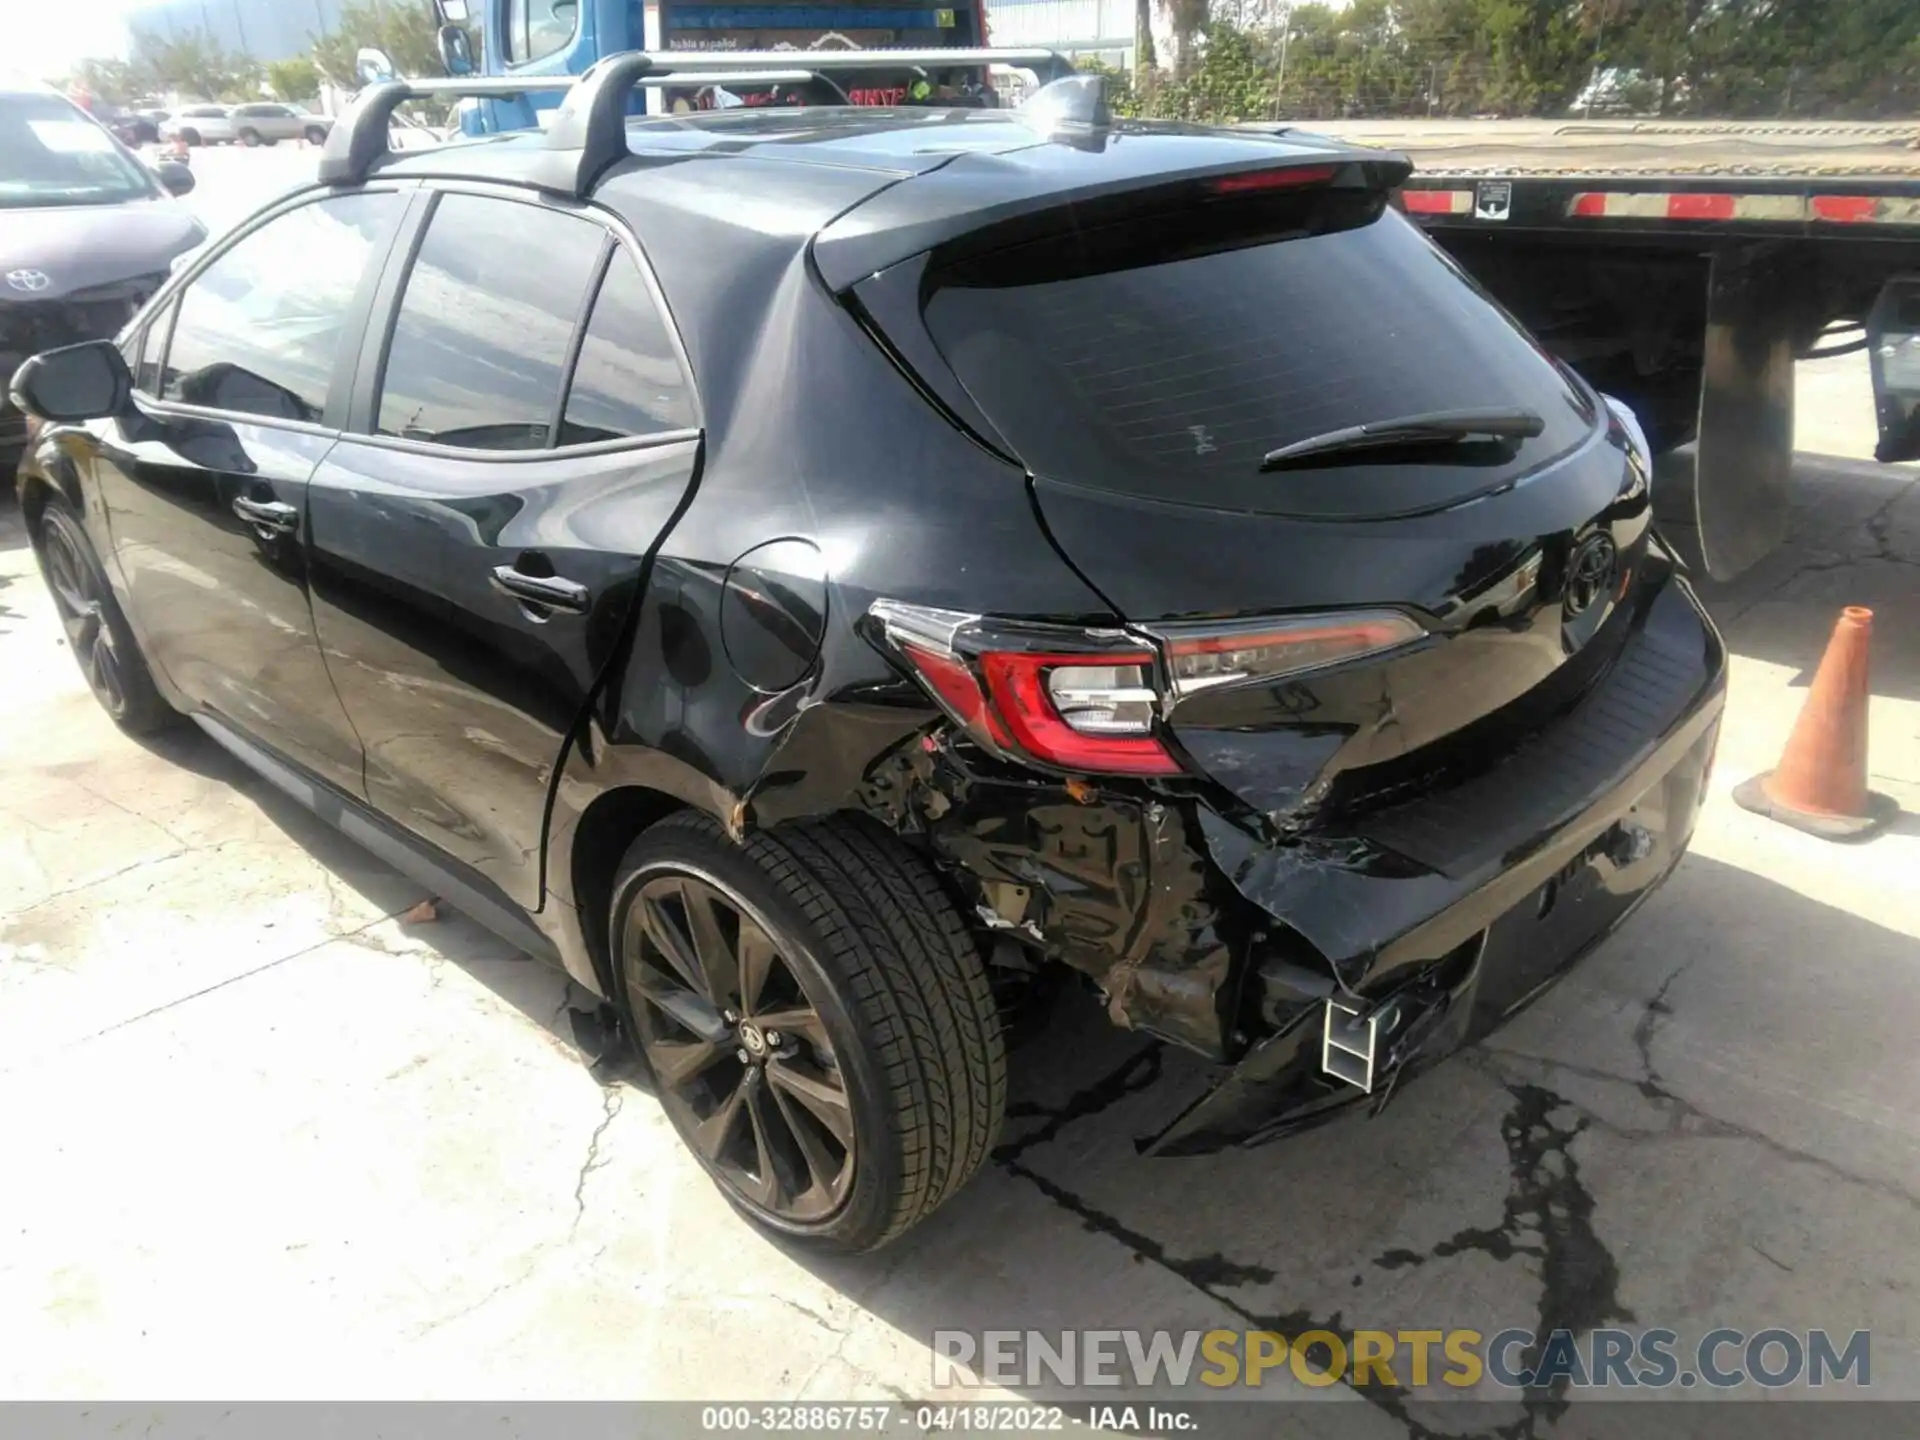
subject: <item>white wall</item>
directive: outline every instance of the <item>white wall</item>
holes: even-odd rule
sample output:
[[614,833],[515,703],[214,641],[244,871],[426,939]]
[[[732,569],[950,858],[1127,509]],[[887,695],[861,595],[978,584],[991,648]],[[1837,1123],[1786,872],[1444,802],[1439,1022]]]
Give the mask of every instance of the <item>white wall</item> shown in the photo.
[[1067,50],[1106,50],[1123,48],[1130,53],[1134,42],[1134,0],[987,0],[987,18],[991,42],[997,46],[1042,46]]

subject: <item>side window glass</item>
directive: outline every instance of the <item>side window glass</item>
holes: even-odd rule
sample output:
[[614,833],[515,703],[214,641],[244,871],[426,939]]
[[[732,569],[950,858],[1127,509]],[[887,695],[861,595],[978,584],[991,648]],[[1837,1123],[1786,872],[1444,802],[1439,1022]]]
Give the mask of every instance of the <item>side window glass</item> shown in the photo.
[[687,383],[669,339],[667,326],[634,258],[623,248],[615,252],[597,298],[580,350],[565,409],[561,444],[578,444],[690,428],[695,423]]
[[509,62],[518,64],[540,59],[565,47],[573,37],[579,11],[579,0],[510,0],[507,17],[506,44]]
[[460,194],[441,196],[406,281],[384,367],[376,430],[381,434],[470,448],[516,450],[547,448],[559,404],[570,342],[605,236],[598,226],[565,214],[517,202]]
[[396,191],[335,196],[283,214],[239,241],[211,264],[182,293],[165,367],[162,398],[277,419],[320,421],[352,300],[370,265],[379,263],[407,200]]

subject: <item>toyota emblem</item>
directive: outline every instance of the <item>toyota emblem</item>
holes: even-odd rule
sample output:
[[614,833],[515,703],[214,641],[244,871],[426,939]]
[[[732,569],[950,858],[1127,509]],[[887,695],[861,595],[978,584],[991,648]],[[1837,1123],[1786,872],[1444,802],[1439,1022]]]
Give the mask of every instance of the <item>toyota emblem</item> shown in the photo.
[[1588,611],[1608,590],[1614,577],[1617,554],[1615,545],[1607,535],[1597,533],[1588,537],[1577,546],[1569,563],[1563,603],[1565,614],[1569,620]]
[[44,271],[28,268],[20,268],[6,272],[6,281],[11,288],[25,292],[38,292],[46,290],[51,283],[50,278]]

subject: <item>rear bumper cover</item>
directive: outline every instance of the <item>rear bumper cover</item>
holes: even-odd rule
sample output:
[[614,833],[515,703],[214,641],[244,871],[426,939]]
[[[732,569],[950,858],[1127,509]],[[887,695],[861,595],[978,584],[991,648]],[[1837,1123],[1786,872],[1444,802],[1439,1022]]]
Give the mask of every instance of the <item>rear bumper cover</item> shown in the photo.
[[[1203,807],[1199,818],[1212,859],[1242,896],[1329,963],[1334,979],[1313,985],[1323,970],[1280,956],[1249,975],[1275,1031],[1254,1045],[1220,1084],[1146,1147],[1156,1153],[1194,1153],[1270,1139],[1311,1125],[1356,1103],[1383,1104],[1399,1079],[1495,1028],[1599,943],[1663,882],[1685,852],[1704,793],[1725,700],[1724,647],[1688,585],[1676,578],[1660,594],[1627,654],[1574,712],[1475,785],[1385,818],[1355,834],[1284,848],[1267,847]],[[1321,1021],[1327,999],[1336,993],[1373,1003],[1402,994],[1406,1016],[1371,1098],[1320,1073]]]

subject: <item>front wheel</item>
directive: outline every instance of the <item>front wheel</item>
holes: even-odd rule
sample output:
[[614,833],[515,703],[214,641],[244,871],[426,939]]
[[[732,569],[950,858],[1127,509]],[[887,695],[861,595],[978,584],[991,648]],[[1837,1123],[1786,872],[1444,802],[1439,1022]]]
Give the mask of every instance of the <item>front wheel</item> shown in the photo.
[[258,148],[262,143],[262,136],[256,131],[252,129],[244,129],[239,132],[239,140],[248,148]]
[[201,135],[196,130],[189,128],[178,132],[179,137],[183,143],[190,147],[198,147],[203,143]]
[[319,126],[308,126],[304,133],[304,137],[310,145],[323,146],[328,138],[327,130]]
[[733,1204],[767,1230],[827,1248],[860,1251],[884,1245],[930,1215],[983,1164],[1005,1107],[1005,1052],[985,965],[959,914],[923,858],[877,827],[851,820],[807,822],[733,842],[707,817],[681,813],[651,828],[631,845],[616,880],[610,919],[622,1012],[676,1131]]
[[36,524],[36,553],[71,651],[97,701],[118,726],[131,734],[148,734],[165,728],[180,718],[159,693],[79,518],[60,500],[50,500]]

